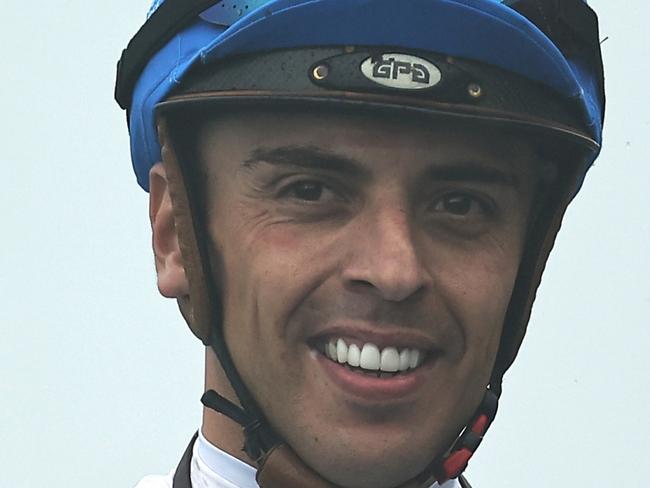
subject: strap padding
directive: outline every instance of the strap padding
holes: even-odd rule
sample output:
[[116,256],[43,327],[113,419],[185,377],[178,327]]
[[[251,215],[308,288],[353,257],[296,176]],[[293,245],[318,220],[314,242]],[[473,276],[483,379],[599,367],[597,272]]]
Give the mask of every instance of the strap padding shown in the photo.
[[162,161],[167,175],[167,182],[173,206],[175,225],[187,280],[189,284],[189,297],[179,300],[179,306],[192,332],[208,346],[210,335],[210,329],[212,310],[205,276],[202,268],[200,251],[198,247],[198,241],[192,219],[192,209],[185,186],[183,175],[171,139],[168,134],[166,122],[161,118],[158,122],[158,133],[161,146]]

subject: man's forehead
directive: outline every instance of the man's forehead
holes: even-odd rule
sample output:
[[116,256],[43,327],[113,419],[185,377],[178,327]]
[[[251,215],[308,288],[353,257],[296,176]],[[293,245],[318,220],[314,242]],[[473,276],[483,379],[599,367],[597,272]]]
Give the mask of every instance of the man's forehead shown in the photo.
[[415,117],[406,117],[402,114],[393,114],[366,112],[353,112],[282,110],[274,112],[263,110],[240,110],[213,115],[199,122],[197,143],[202,146],[201,153],[213,154],[234,149],[244,152],[242,161],[250,162],[259,159],[260,154],[274,154],[276,161],[292,147],[296,153],[298,148],[318,149],[322,152],[334,149],[341,155],[347,154],[349,158],[364,161],[363,155],[391,151],[402,154],[415,155],[435,161],[441,158],[447,163],[451,160],[469,160],[489,162],[500,165],[510,160],[527,161],[537,161],[535,141],[511,130],[474,122],[460,122],[449,118]]

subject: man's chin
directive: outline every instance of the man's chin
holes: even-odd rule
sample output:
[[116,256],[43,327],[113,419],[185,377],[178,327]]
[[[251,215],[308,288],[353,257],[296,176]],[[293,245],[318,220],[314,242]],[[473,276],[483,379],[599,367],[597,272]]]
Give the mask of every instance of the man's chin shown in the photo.
[[420,463],[414,463],[412,458],[406,459],[402,456],[397,456],[393,454],[387,454],[383,456],[373,456],[369,458],[365,456],[360,456],[358,452],[353,452],[339,457],[344,458],[323,466],[314,466],[325,478],[339,486],[347,488],[394,488],[401,485],[419,475],[432,460],[428,459]]
[[352,434],[339,434],[331,430],[326,436],[310,438],[309,446],[298,446],[295,451],[309,466],[326,479],[339,486],[347,488],[395,488],[421,474],[428,466],[436,454],[435,442],[427,442],[414,436],[409,436],[406,432],[413,432],[413,429],[404,429],[398,437],[395,435],[379,436],[374,425],[374,431],[369,427],[368,436],[363,436],[363,431],[358,429]]

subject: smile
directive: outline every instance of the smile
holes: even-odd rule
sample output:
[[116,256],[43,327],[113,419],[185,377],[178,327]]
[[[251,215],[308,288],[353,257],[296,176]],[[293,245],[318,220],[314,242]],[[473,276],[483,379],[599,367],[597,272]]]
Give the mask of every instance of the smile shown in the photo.
[[389,346],[381,349],[376,345],[369,342],[360,344],[339,338],[332,338],[324,346],[322,353],[331,361],[347,367],[351,370],[363,374],[369,374],[381,378],[388,378],[417,369],[424,362],[425,352],[415,348],[404,348],[400,349],[396,346]]
[[423,388],[436,374],[437,366],[445,355],[445,346],[435,336],[412,328],[393,326],[378,326],[374,324],[350,321],[346,323],[332,324],[322,329],[307,339],[307,344],[311,352],[311,356],[324,376],[326,382],[334,387],[335,394],[343,394],[348,405],[359,405],[365,408],[387,408],[391,406],[417,401]]

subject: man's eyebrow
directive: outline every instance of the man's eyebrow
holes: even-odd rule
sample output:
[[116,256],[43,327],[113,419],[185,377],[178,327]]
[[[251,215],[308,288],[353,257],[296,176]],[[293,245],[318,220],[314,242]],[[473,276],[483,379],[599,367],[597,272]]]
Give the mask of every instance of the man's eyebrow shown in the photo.
[[252,151],[248,159],[243,162],[242,166],[246,168],[253,168],[261,162],[279,166],[293,166],[308,169],[315,169],[339,173],[362,179],[370,179],[370,171],[362,166],[359,162],[354,159],[320,147],[305,145],[293,145],[274,148],[258,148]]
[[[252,151],[248,159],[242,162],[242,167],[251,169],[263,162],[276,166],[291,166],[314,170],[314,169],[339,173],[365,180],[370,180],[371,172],[356,160],[332,151],[317,146],[301,145],[291,145],[272,148],[258,148]],[[459,182],[471,182],[504,185],[518,188],[520,184],[519,180],[515,174],[495,167],[473,162],[455,162],[444,164],[435,164],[428,168],[422,176],[424,181]]]
[[502,185],[519,188],[520,182],[516,174],[491,166],[469,162],[459,162],[450,164],[432,166],[425,172],[423,179],[431,181],[454,182],[471,182]]

